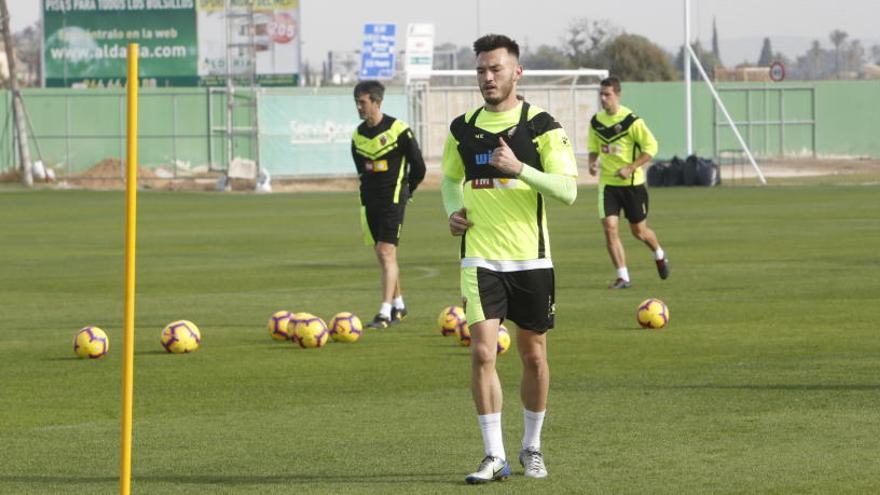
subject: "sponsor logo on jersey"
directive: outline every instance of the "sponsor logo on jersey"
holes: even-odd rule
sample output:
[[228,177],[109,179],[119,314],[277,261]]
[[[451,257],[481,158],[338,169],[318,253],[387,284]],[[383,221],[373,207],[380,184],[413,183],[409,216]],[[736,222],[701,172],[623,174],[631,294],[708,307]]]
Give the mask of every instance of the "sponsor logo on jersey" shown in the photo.
[[517,184],[517,179],[507,178],[499,178],[495,180],[495,187],[502,189],[512,189],[516,188]]
[[511,178],[476,178],[472,180],[472,189],[515,189],[519,180]]
[[388,164],[387,160],[374,160],[376,161],[369,160],[365,160],[365,170],[368,172],[376,173],[388,171]]
[[472,180],[472,189],[491,189],[495,187],[493,179],[489,178],[477,178]]
[[478,165],[485,165],[489,164],[489,162],[492,156],[492,152],[487,152],[483,153],[479,153],[474,156],[475,163]]

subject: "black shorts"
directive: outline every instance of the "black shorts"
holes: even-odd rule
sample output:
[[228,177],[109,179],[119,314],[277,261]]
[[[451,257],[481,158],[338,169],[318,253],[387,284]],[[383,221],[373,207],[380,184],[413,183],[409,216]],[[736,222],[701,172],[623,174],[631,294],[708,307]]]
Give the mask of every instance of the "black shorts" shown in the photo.
[[648,196],[647,189],[644,185],[630,186],[620,186],[605,185],[600,186],[599,195],[600,218],[604,218],[610,216],[619,216],[622,209],[628,221],[632,224],[638,223],[646,219],[648,214]]
[[404,219],[405,203],[401,202],[395,204],[373,205],[369,204],[361,208],[362,215],[361,218],[365,243],[369,245],[373,245],[378,242],[383,242],[398,245],[402,226]]
[[511,272],[499,272],[479,267],[468,267],[461,270],[462,295],[466,313],[467,321],[473,323],[489,319],[510,320],[514,322],[521,328],[543,333],[553,328],[555,321],[555,274],[553,268],[548,268]]

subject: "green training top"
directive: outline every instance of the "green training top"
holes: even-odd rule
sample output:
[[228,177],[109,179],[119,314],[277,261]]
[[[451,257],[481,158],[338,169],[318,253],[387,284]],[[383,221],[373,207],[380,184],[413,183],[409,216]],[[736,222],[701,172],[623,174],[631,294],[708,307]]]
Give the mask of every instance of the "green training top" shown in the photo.
[[549,241],[544,196],[520,178],[501,174],[489,162],[493,150],[498,147],[498,139],[502,136],[521,162],[544,173],[577,177],[577,167],[570,141],[561,126],[544,110],[526,103],[522,103],[506,112],[490,112],[481,107],[470,111],[454,120],[445,144],[442,162],[442,170],[446,178],[463,185],[463,205],[467,210],[467,218],[473,224],[462,238],[462,266],[483,266],[499,271],[510,271],[551,267]]
[[642,119],[634,114],[626,107],[620,106],[616,114],[610,115],[603,111],[596,114],[591,120],[588,139],[588,152],[593,153],[598,153],[601,166],[599,178],[600,184],[620,186],[640,185],[645,182],[645,174],[643,168],[639,167],[629,179],[623,179],[617,175],[617,171],[631,164],[644,152],[655,157],[658,150],[658,144],[655,138]]

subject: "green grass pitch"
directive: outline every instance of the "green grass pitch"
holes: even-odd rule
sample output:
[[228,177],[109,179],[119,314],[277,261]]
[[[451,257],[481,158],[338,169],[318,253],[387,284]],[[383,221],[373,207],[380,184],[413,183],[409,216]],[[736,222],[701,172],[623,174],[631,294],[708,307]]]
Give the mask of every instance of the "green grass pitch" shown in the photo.
[[[549,337],[552,383],[543,439],[550,479],[526,480],[515,461],[512,480],[480,489],[488,493],[741,494],[880,493],[880,318],[880,185],[872,185],[798,184],[791,186],[653,190],[651,221],[671,259],[672,278],[659,281],[649,252],[630,237],[624,237],[634,288],[613,293],[604,288],[613,276],[596,214],[595,188],[582,189],[574,207],[549,204],[553,254],[557,269],[557,327]],[[469,353],[438,333],[435,320],[442,306],[458,302],[457,241],[449,236],[437,192],[420,192],[408,209],[400,254],[403,288],[411,316],[399,327],[367,333],[359,343],[308,350],[271,340],[265,327],[269,314],[280,309],[312,312],[326,319],[344,309],[370,320],[378,306],[378,269],[372,251],[361,244],[356,197],[351,193],[257,195],[147,192],[139,196],[133,492],[143,494],[462,493],[464,477],[484,455],[469,390]],[[118,491],[121,381],[124,193],[4,189],[0,199],[0,494],[110,494]],[[498,359],[506,399],[503,417],[508,457],[515,459],[523,426],[518,390],[520,365],[515,350]],[[160,331],[169,321],[185,318],[202,328],[203,348],[191,355],[167,355],[159,344]],[[76,359],[71,346],[75,331],[89,323],[104,328],[112,339],[109,356],[93,361]],[[671,324],[663,331],[641,330],[634,319],[638,303],[649,296],[664,299],[671,310]]]

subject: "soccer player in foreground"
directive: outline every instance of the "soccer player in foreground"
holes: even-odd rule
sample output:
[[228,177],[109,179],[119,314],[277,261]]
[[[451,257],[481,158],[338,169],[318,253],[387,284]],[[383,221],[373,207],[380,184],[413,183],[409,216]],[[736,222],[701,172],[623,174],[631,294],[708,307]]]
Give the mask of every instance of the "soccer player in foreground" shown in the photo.
[[600,163],[598,194],[598,208],[606,240],[606,247],[617,272],[617,279],[609,285],[609,289],[625,289],[631,286],[624,249],[619,237],[619,218],[621,209],[625,212],[632,234],[652,250],[660,279],[666,279],[669,275],[669,264],[653,230],[647,227],[648,198],[643,167],[658,151],[657,141],[642,119],[620,104],[621,82],[613,76],[600,81],[600,99],[603,110],[592,117],[588,136],[589,172],[595,176]]
[[425,165],[416,140],[407,124],[381,112],[381,106],[384,95],[384,87],[379,81],[359,81],[354,90],[355,103],[360,118],[364,120],[357,128],[353,135],[351,149],[353,158],[360,180],[361,220],[365,244],[373,246],[381,269],[382,285],[382,301],[378,314],[365,327],[379,329],[399,322],[406,317],[407,312],[401,292],[397,252],[406,204],[413,194],[425,175]]
[[477,470],[466,477],[468,484],[506,479],[511,473],[503,445],[501,424],[502,388],[495,368],[499,325],[506,318],[517,324],[517,347],[523,366],[521,397],[524,407],[525,431],[519,456],[527,477],[542,478],[547,476],[540,440],[549,387],[546,334],[554,325],[555,276],[550,254],[545,198],[553,198],[569,205],[575,201],[577,170],[573,150],[563,129],[548,113],[516,97],[517,84],[522,75],[518,44],[506,36],[489,34],[473,43],[477,59],[477,79],[485,104],[456,118],[451,124],[442,159],[442,197],[452,235],[461,236],[461,293],[471,334],[472,391],[486,453]]

